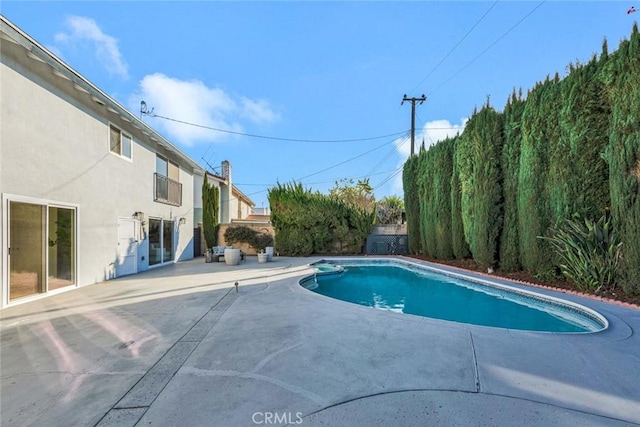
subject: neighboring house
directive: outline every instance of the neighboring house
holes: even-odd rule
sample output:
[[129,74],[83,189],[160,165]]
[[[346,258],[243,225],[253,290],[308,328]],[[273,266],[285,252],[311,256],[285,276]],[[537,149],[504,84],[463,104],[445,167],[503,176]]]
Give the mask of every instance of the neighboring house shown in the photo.
[[[221,165],[221,176],[207,172],[207,180],[210,185],[219,188],[220,196],[219,223],[222,225],[246,219],[250,216],[255,205],[252,200],[233,185],[232,176],[232,170],[230,162],[225,160]],[[200,243],[194,249],[195,256],[199,256],[204,252],[205,248],[204,236],[202,234],[202,224],[203,220],[202,205],[202,187],[204,179],[204,173],[196,173],[194,176],[194,222],[198,229],[194,230],[195,235],[201,234]]]
[[0,57],[0,190],[2,201],[0,223],[2,282],[1,307],[194,257],[194,175],[203,176],[204,169],[138,118],[5,18],[0,15],[1,36]]

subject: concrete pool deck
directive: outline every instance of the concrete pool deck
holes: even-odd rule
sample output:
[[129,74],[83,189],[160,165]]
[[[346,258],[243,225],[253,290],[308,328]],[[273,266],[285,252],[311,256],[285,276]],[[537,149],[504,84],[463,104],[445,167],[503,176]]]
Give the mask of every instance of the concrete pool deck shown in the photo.
[[275,263],[259,264],[254,256],[239,266],[193,260],[78,289],[0,310],[0,425],[94,426],[173,425],[195,426],[318,425],[338,426],[511,425],[611,426],[640,424],[640,310],[533,287],[533,291],[579,303],[602,313],[611,322],[608,330],[592,334],[550,334],[482,327],[381,311],[327,298],[300,287],[297,280],[313,271],[306,265],[321,258],[276,258]]

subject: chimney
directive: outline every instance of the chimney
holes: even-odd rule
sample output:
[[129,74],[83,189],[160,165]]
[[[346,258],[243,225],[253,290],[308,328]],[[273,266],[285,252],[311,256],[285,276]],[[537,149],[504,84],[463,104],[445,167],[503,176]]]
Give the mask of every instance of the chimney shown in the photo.
[[220,223],[230,223],[232,218],[231,214],[232,210],[232,182],[231,165],[229,161],[225,160],[221,162],[222,177],[226,180],[226,185],[221,185],[220,190],[220,206],[221,210],[220,215]]

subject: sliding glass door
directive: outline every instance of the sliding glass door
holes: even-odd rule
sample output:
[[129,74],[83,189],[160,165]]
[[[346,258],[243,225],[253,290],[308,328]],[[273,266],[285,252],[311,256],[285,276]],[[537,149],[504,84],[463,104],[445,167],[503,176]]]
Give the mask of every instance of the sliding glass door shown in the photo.
[[74,208],[68,208],[16,201],[9,201],[9,301],[76,284],[76,212]]
[[163,220],[163,262],[174,261],[174,227],[175,221]]
[[161,226],[162,220],[150,218],[149,221],[149,265],[151,266],[156,265],[162,263],[162,241],[161,236],[162,230]]
[[76,233],[75,226],[75,210],[66,208],[56,207],[49,207],[48,224],[48,289],[52,290],[72,285],[76,283],[75,273],[76,269],[75,249],[76,245],[75,238]]
[[10,202],[9,249],[10,264],[9,281],[9,296],[10,300],[45,292],[45,253],[44,249],[45,233],[44,224],[46,212],[45,206],[26,203]]
[[173,261],[175,256],[174,247],[174,230],[175,222],[170,220],[156,219],[150,218],[149,223],[149,265],[151,266],[172,261]]

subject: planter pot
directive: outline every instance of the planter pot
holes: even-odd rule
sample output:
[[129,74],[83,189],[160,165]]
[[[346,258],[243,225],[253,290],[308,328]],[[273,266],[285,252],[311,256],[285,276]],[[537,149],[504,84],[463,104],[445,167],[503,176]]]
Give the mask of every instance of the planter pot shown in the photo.
[[228,265],[237,265],[239,264],[241,260],[241,256],[240,249],[225,249],[224,254],[225,263]]
[[213,254],[210,252],[206,252],[205,255],[205,262],[207,263],[211,263],[213,260]]
[[266,263],[268,260],[268,254],[264,253],[259,253],[257,254],[258,258],[258,263]]
[[268,261],[272,261],[273,257],[274,249],[273,247],[266,247],[265,250],[265,254],[267,255]]

